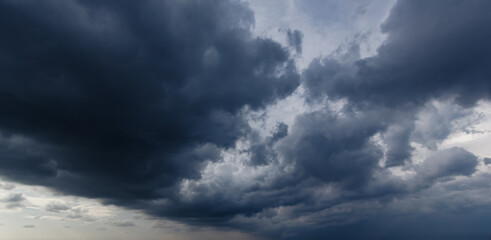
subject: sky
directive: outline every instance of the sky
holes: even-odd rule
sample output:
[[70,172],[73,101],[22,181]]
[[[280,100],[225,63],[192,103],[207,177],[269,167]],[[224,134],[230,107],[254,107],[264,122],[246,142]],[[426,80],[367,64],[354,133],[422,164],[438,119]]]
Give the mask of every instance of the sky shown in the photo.
[[98,0],[36,1],[0,0],[0,240],[224,239],[259,240],[326,239],[334,240],[453,239],[487,240],[491,238],[491,83],[491,31],[489,27],[491,2],[484,0],[375,0],[371,1],[311,0],[198,0],[170,1],[163,0],[123,1]]

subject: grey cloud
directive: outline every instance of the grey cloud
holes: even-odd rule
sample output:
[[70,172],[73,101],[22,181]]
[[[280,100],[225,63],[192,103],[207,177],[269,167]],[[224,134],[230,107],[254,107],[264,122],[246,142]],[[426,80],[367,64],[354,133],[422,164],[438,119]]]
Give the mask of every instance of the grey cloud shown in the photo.
[[[491,59],[491,49],[489,44],[485,44],[491,37],[485,23],[489,16],[484,10],[490,4],[485,1],[479,2],[453,1],[442,3],[435,1],[398,1],[382,28],[389,38],[378,50],[377,55],[364,59],[345,61],[327,57],[314,60],[303,74],[303,84],[306,88],[309,100],[321,101],[326,98],[332,101],[340,100],[347,102],[341,114],[347,114],[351,112],[370,113],[377,116],[373,125],[346,126],[344,127],[330,126],[326,128],[345,129],[358,129],[349,143],[356,143],[356,139],[368,140],[380,134],[387,150],[384,155],[386,167],[404,166],[408,167],[411,163],[412,142],[418,142],[432,150],[455,129],[453,121],[473,113],[468,109],[481,99],[489,99],[491,86],[489,82],[491,75],[487,66]],[[427,172],[426,179],[433,179],[454,174],[468,175],[474,171],[476,158],[471,154],[453,149],[436,153],[441,154],[441,158],[435,157],[428,161],[435,165],[425,166]],[[313,143],[300,138],[305,145],[306,153],[313,154],[307,158],[319,164],[327,164],[331,152],[324,150],[333,147],[332,143],[325,141],[317,146]],[[319,130],[318,124],[297,122],[305,132]],[[319,139],[333,138],[340,141],[343,137],[330,132],[322,134]],[[367,147],[362,144],[354,145],[353,151],[362,151]],[[431,101],[440,101],[447,102],[445,106],[435,107]],[[330,117],[324,117],[319,122],[330,123]],[[370,170],[378,168],[374,165],[365,169],[371,177]],[[465,172],[452,172],[455,166]],[[333,149],[347,149],[342,145]],[[371,162],[375,162],[381,157],[377,156]],[[323,165],[313,165],[316,170]],[[456,153],[456,158],[448,156]],[[371,122],[368,117],[364,122]]]
[[297,54],[301,54],[302,52],[302,44],[303,34],[301,31],[297,30],[289,30],[291,29],[287,30],[287,41],[288,45],[294,49]]
[[[453,132],[466,130],[464,126],[455,126],[454,122],[464,117],[472,115],[473,113],[472,109],[466,109],[459,106],[455,106],[454,104],[446,102],[436,105],[430,102],[425,104],[417,116],[416,125],[411,137],[414,141],[422,144],[431,149],[437,149],[437,144],[444,140]],[[461,127],[461,129],[457,128]]]
[[[358,61],[355,66],[349,67],[340,66],[333,60],[315,60],[305,74],[306,86],[315,93],[319,90],[315,87],[319,87],[331,98],[347,98],[351,101],[358,104],[366,102],[391,106],[397,106],[411,104],[423,104],[431,98],[445,97],[456,95],[458,103],[467,106],[473,105],[478,99],[489,99],[490,89],[489,81],[490,73],[487,66],[490,61],[491,49],[487,43],[491,38],[486,23],[489,17],[485,10],[490,2],[484,1],[467,2],[463,1],[452,1],[443,3],[435,1],[399,1],[393,9],[388,19],[382,28],[388,35],[388,40],[380,48],[376,56]],[[346,68],[351,71],[347,75]]]
[[23,228],[35,228],[35,225],[24,225]]
[[[77,207],[73,207],[75,208],[69,208],[66,210],[57,209],[57,211],[61,211],[65,213],[66,213],[66,217],[70,219],[77,219],[82,221],[91,222],[95,220],[96,218],[93,216],[87,214],[88,210],[83,208]],[[63,206],[59,206],[59,208],[63,208]]]
[[132,227],[136,225],[133,222],[129,221],[114,221],[116,222],[112,222],[112,225],[120,227]]
[[[254,215],[254,220],[264,224],[263,218],[272,222],[293,221],[297,218],[312,222],[316,226],[326,224],[324,230],[317,232],[309,228],[292,229],[288,226],[279,227],[280,231],[293,232],[284,236],[285,239],[305,238],[314,239],[358,239],[362,236],[369,239],[398,239],[409,235],[392,232],[386,236],[378,234],[376,228],[389,223],[382,220],[396,218],[397,209],[390,209],[391,204],[397,205],[406,199],[422,193],[448,182],[456,182],[475,178],[478,157],[461,148],[438,150],[438,145],[453,132],[464,127],[455,125],[455,121],[473,114],[472,107],[480,100],[489,100],[491,92],[489,64],[491,60],[491,34],[486,28],[491,16],[484,10],[490,7],[488,1],[452,1],[443,3],[436,1],[398,1],[382,28],[388,38],[373,58],[357,59],[359,48],[350,48],[344,53],[314,60],[302,75],[308,101],[318,104],[327,101],[341,102],[342,109],[327,109],[301,115],[291,128],[291,132],[282,142],[277,154],[293,163],[294,174],[277,179],[287,179],[274,189],[283,189],[286,184],[298,184],[297,197],[310,188],[330,186],[332,193],[317,201],[315,193],[303,195],[302,204],[295,203],[290,206],[287,216],[265,210]],[[413,143],[420,143],[424,150],[434,152],[420,164],[413,161]],[[457,214],[447,221],[454,226],[458,225],[458,215],[452,208],[427,208],[435,212],[431,217],[437,219],[449,213]],[[443,238],[438,233],[430,232],[425,236],[413,219],[405,219],[416,236],[426,239]],[[455,202],[454,189],[447,189],[438,193],[439,197],[449,196],[450,200],[446,204],[457,207],[463,204]],[[472,203],[470,208],[477,209],[480,199],[490,191],[485,188],[479,197],[470,194],[466,199]],[[399,166],[404,171],[412,171],[416,175],[400,177],[390,172]],[[422,200],[414,205],[423,209],[426,203]],[[367,220],[378,222],[370,227],[362,221]],[[358,235],[354,229],[367,228]],[[418,211],[414,218],[426,214]],[[384,168],[380,164],[382,159],[386,159]],[[308,187],[299,185],[309,181]],[[463,237],[471,232],[462,231]],[[471,186],[461,186],[467,190]]]
[[57,202],[51,202],[46,205],[45,210],[51,212],[60,212],[64,211],[69,210],[72,208],[67,205],[63,203]]
[[422,178],[427,179],[436,179],[445,177],[450,176],[456,176],[460,175],[464,176],[468,176],[475,172],[478,161],[477,157],[465,150],[461,148],[450,148],[450,149],[438,151],[431,156],[422,163],[418,168],[418,173]]
[[7,203],[6,206],[7,209],[13,209],[20,208],[24,207],[24,204],[20,202],[13,202],[11,203]]
[[5,202],[11,203],[16,202],[20,202],[25,200],[25,198],[22,193],[13,193],[15,194],[11,194],[2,200]]
[[385,166],[387,167],[400,166],[405,164],[405,162],[410,161],[411,157],[411,152],[413,149],[410,145],[410,137],[414,130],[414,120],[408,119],[408,120],[394,124],[388,127],[384,135],[385,140],[387,144],[388,149],[386,154],[386,158]]
[[162,229],[167,228],[169,227],[167,226],[163,223],[158,222],[151,225],[152,228],[164,228]]
[[22,193],[13,193],[2,199],[3,200],[1,201],[6,203],[6,208],[11,209],[19,208],[24,206],[23,202],[26,200]]
[[301,116],[298,120],[290,135],[282,143],[281,150],[286,159],[294,162],[300,174],[306,177],[314,177],[329,182],[340,182],[356,188],[364,183],[368,178],[382,156],[382,152],[370,142],[370,137],[383,127],[378,120],[379,116],[371,115],[369,113],[358,116],[354,114],[344,117],[340,117],[330,112],[315,112]]
[[284,138],[288,135],[288,126],[284,123],[279,123],[276,127],[276,129],[272,136],[265,139],[260,139],[260,137],[256,136],[251,139],[253,143],[249,150],[250,154],[250,163],[255,166],[262,165],[266,165],[271,163],[277,159],[277,156],[273,148],[276,143],[280,140]]
[[267,146],[263,144],[259,144],[255,145],[250,148],[251,154],[250,160],[251,164],[256,165],[267,165],[269,161],[270,163],[274,157],[269,149],[267,149]]

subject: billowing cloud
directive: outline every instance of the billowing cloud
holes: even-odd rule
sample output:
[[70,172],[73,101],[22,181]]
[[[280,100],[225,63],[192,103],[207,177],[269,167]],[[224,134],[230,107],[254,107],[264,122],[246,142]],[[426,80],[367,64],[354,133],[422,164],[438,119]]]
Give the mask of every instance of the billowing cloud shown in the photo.
[[66,193],[98,198],[124,205],[131,205],[141,200],[150,200],[172,197],[176,182],[184,178],[199,178],[201,169],[206,161],[220,160],[220,150],[232,147],[237,139],[250,130],[240,113],[243,108],[258,109],[288,95],[298,86],[299,76],[286,48],[271,40],[252,37],[250,29],[254,21],[253,14],[244,4],[237,1],[188,1],[184,2],[162,1],[127,2],[116,4],[110,1],[27,2],[2,1],[1,12],[2,17],[0,50],[2,67],[0,122],[2,158],[0,171],[3,176],[22,183],[45,185]]
[[[253,35],[254,15],[245,3],[238,1],[162,1],[146,0],[141,2],[83,1],[4,1],[0,2],[0,62],[3,67],[0,73],[0,174],[8,180],[48,187],[62,193],[99,199],[104,203],[139,210],[154,217],[180,221],[185,224],[235,228],[281,239],[428,239],[468,237],[471,231],[483,236],[487,233],[482,222],[490,218],[473,211],[490,212],[489,159],[462,147],[442,147],[442,143],[455,132],[467,131],[471,123],[458,121],[475,115],[474,106],[490,99],[491,33],[488,29],[490,1],[398,1],[381,28],[388,38],[373,57],[363,58],[356,40],[326,57],[317,58],[300,74],[294,60],[302,54],[304,33],[299,30],[286,30],[286,45]],[[271,132],[250,114],[267,110],[295,92],[306,109],[288,123],[279,117]],[[57,201],[43,205],[48,212],[62,214],[68,219],[93,220],[83,207],[72,207]],[[322,15],[325,7],[340,5],[311,1],[301,6],[314,15]],[[466,221],[476,224],[463,230],[433,231],[445,225],[458,226]],[[108,225],[138,228],[137,221],[111,219]],[[20,204],[24,199],[22,193],[4,198],[5,204]],[[166,228],[159,221],[152,228]],[[364,10],[360,6],[355,15],[362,15]]]
[[490,94],[489,75],[490,48],[487,43],[491,37],[486,25],[489,18],[485,10],[489,3],[485,1],[478,1],[470,3],[454,1],[444,3],[433,1],[399,1],[394,7],[388,19],[382,26],[382,30],[388,34],[388,40],[379,48],[376,56],[357,61],[353,64],[346,65],[332,59],[319,59],[313,62],[305,74],[305,85],[316,97],[320,94],[327,94],[331,99],[346,98],[354,103],[361,104],[370,103],[393,107],[397,106],[423,103],[432,98],[447,97],[455,97],[459,104],[470,106],[480,99],[489,99]]

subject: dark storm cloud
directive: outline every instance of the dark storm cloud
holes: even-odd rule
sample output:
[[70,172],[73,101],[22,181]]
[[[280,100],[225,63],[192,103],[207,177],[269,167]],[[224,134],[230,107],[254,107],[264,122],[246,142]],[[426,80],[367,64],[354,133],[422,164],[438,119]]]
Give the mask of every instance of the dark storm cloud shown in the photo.
[[380,128],[378,115],[372,115],[368,113],[361,116],[354,114],[341,118],[329,112],[315,112],[300,117],[297,121],[297,126],[289,137],[283,142],[282,151],[288,161],[292,161],[296,163],[296,167],[300,173],[306,177],[314,177],[327,182],[340,182],[350,187],[356,188],[363,184],[371,174],[372,170],[382,156],[382,152],[379,149],[369,142],[369,138]]
[[[4,1],[0,2],[0,154],[0,174],[11,180],[46,186],[65,193],[102,199],[106,203],[142,210],[150,214],[195,224],[226,226],[271,233],[274,237],[288,239],[360,239],[395,239],[404,228],[415,229],[419,226],[417,219],[428,211],[433,219],[444,219],[446,213],[457,214],[464,210],[448,207],[469,200],[469,209],[475,208],[472,198],[487,199],[475,192],[486,187],[489,176],[476,173],[478,158],[462,148],[439,150],[438,145],[456,129],[453,121],[472,114],[471,108],[479,99],[490,99],[491,33],[488,29],[490,1],[399,1],[382,27],[388,38],[373,57],[360,60],[359,47],[353,43],[343,57],[314,60],[302,75],[307,104],[322,104],[325,97],[330,101],[324,108],[301,114],[292,125],[281,124],[266,138],[251,128],[243,114],[243,108],[258,110],[291,94],[298,85],[298,75],[288,48],[301,52],[302,36],[300,31],[287,31],[288,47],[283,47],[273,40],[252,37],[253,13],[238,1],[121,1],[116,4],[112,1]],[[49,211],[65,211],[68,217],[90,220],[82,209],[49,203],[45,209]],[[414,142],[433,152],[421,162],[413,161]],[[384,226],[394,226],[390,219],[411,212],[399,219],[402,225],[384,235],[378,234]],[[246,156],[243,165],[239,158],[225,162],[223,149]],[[412,173],[402,178],[391,172],[397,167]],[[248,140],[247,149],[232,149],[237,141]],[[122,221],[109,223],[127,228],[135,223]],[[212,177],[201,178],[205,168]],[[446,220],[454,227],[462,221]],[[490,219],[475,215],[467,219]],[[319,7],[313,14],[323,14]],[[455,179],[464,179],[462,185]]]
[[[216,184],[193,182],[190,188],[196,196],[188,199],[164,215],[178,215],[183,212],[204,214],[200,216],[189,214],[189,218],[197,219],[211,215],[220,216],[241,228],[271,232],[273,237],[287,239],[414,239],[437,239],[469,237],[473,230],[485,237],[486,227],[481,222],[490,218],[479,214],[466,215],[465,211],[480,209],[480,200],[490,194],[488,190],[475,180],[488,177],[476,175],[477,157],[462,148],[438,149],[438,145],[459,127],[453,122],[472,113],[471,107],[477,100],[489,98],[489,47],[481,38],[491,38],[485,28],[488,16],[482,9],[489,3],[450,2],[446,3],[409,1],[398,3],[384,26],[388,39],[376,56],[367,59],[357,60],[359,48],[352,46],[341,60],[329,58],[314,61],[303,75],[309,101],[319,103],[325,97],[333,101],[341,100],[341,109],[323,109],[301,115],[288,130],[286,135],[271,145],[269,139],[252,139],[250,163],[255,167],[276,167],[277,172],[267,174],[247,187],[228,185],[234,178],[226,174],[218,177]],[[461,231],[449,230],[443,233],[434,231],[432,227],[438,228],[441,220],[454,227],[461,225],[460,215],[476,225]],[[413,143],[418,143],[433,153],[420,163],[413,160]],[[470,51],[481,48],[483,52],[472,53],[461,59],[457,55],[467,53],[460,50],[452,51],[459,46],[469,45]],[[391,173],[395,166],[412,173],[401,177]],[[392,221],[406,225],[396,227]],[[398,27],[392,25],[403,18]],[[409,21],[422,18],[423,22]],[[385,227],[395,229],[384,232]],[[455,55],[451,60],[447,54]]]
[[[395,217],[397,211],[385,209],[392,204],[397,205],[402,201],[448,181],[452,182],[456,176],[474,178],[479,159],[471,153],[461,148],[438,150],[438,145],[459,127],[453,121],[472,114],[472,108],[478,100],[489,100],[491,93],[491,44],[491,32],[487,28],[491,18],[487,11],[491,6],[489,1],[398,1],[381,29],[387,34],[387,40],[378,50],[377,55],[364,59],[353,59],[359,49],[354,47],[346,53],[347,57],[315,59],[303,74],[303,83],[307,90],[307,99],[311,102],[320,103],[326,98],[342,105],[340,110],[321,110],[302,115],[291,128],[291,134],[281,143],[280,154],[295,163],[295,171],[300,177],[296,180],[304,182],[313,178],[337,187],[334,199],[322,201],[303,200],[310,203],[309,207],[297,205],[298,216],[318,218],[317,226],[325,224],[326,228],[318,233],[300,228],[297,233],[285,238],[334,239],[357,239],[362,237],[370,239],[393,239],[402,236],[396,231],[385,236],[378,234],[376,227],[391,225],[382,219]],[[429,231],[426,236],[417,227],[416,220],[402,217],[414,234],[425,239],[442,238],[440,234]],[[433,153],[421,163],[414,162],[412,154],[414,148],[412,143],[418,143]],[[456,189],[447,189],[434,195],[448,196],[448,200],[439,200],[439,204],[445,204],[458,206],[463,203],[453,202],[457,197],[452,194]],[[392,167],[400,167],[404,170],[412,170],[414,175],[401,178],[391,173]],[[455,214],[451,209],[435,207],[433,218],[438,219],[449,213]],[[410,207],[424,208],[424,196],[421,200]],[[330,210],[335,211],[339,207],[345,211],[336,218]],[[369,227],[360,220],[365,220],[378,223]],[[457,227],[458,221],[451,219],[447,222]],[[353,233],[358,228],[362,228],[361,235]],[[470,209],[478,208],[477,200]],[[420,216],[427,213],[417,212],[414,217]],[[469,194],[466,199],[473,199],[475,195]],[[258,215],[256,221],[260,220],[265,215]],[[460,232],[466,236],[471,230]],[[469,216],[474,222],[479,217]],[[313,214],[314,210],[325,214]],[[480,225],[476,230],[484,232]],[[470,185],[462,189],[473,189]],[[376,212],[369,211],[381,207]],[[306,199],[315,199],[314,195]],[[478,194],[486,195],[486,191]]]
[[[379,132],[387,145],[385,167],[401,166],[410,161],[412,148],[411,141],[416,141],[434,149],[437,143],[445,139],[452,130],[451,120],[458,118],[466,113],[448,112],[431,114],[431,106],[428,102],[435,99],[450,101],[454,101],[464,107],[470,107],[481,99],[489,99],[491,92],[491,73],[488,67],[491,63],[491,48],[488,43],[491,39],[491,32],[487,30],[487,23],[491,19],[484,9],[491,7],[488,1],[465,2],[461,1],[438,2],[434,1],[399,1],[394,7],[389,17],[382,26],[382,30],[388,34],[388,40],[379,48],[376,56],[355,61],[340,61],[330,58],[314,60],[304,74],[304,82],[310,99],[319,100],[326,97],[331,100],[346,100],[348,107],[360,111],[377,111],[377,109],[395,109],[390,113],[382,113],[378,123],[378,131],[370,133],[369,138]],[[416,121],[423,114],[427,124],[421,124],[416,128]],[[364,134],[372,129],[360,129]],[[429,128],[430,123],[435,126]]]
[[459,103],[465,105],[471,105],[480,99],[489,99],[491,91],[489,63],[491,63],[491,47],[488,43],[491,39],[491,33],[488,29],[489,16],[486,11],[490,6],[489,1],[450,1],[446,2],[430,1],[399,1],[394,7],[388,19],[382,26],[382,30],[388,34],[388,40],[379,48],[376,56],[358,61],[354,66],[343,66],[334,59],[315,60],[305,74],[305,84],[312,93],[316,95],[321,91],[333,99],[340,98],[346,98],[358,104],[369,103],[397,106],[407,104],[421,104],[432,98],[456,96]]
[[[454,97],[457,103],[465,107],[472,106],[478,99],[488,99],[491,92],[489,64],[491,63],[491,48],[483,39],[491,40],[491,33],[485,29],[490,17],[482,9],[489,7],[489,2],[472,2],[398,1],[382,28],[388,35],[387,41],[380,47],[376,56],[367,59],[342,61],[329,58],[314,60],[304,74],[304,85],[307,89],[309,98],[319,100],[326,96],[332,100],[344,99],[346,101],[345,111],[370,112],[377,117],[371,126],[349,126],[340,129],[358,129],[353,139],[361,139],[370,140],[378,134],[385,143],[384,167],[404,166],[411,163],[412,141],[420,143],[434,150],[439,142],[443,141],[455,128],[451,122],[470,113],[467,109],[453,105],[436,107],[429,101],[433,99],[441,99],[451,102]],[[438,177],[452,176],[452,169],[456,168],[468,172],[458,174],[467,175],[475,171],[476,157],[466,151],[467,156],[462,156],[462,152],[453,149],[446,152],[438,152],[420,167],[420,176],[430,186]],[[330,171],[339,172],[341,168],[325,164],[332,160],[331,153],[326,151],[326,146],[333,146],[325,143],[312,150],[313,143],[299,146],[299,153],[309,152],[317,157],[309,157],[315,170],[328,176],[335,176]],[[386,194],[405,191],[407,187],[395,182],[382,184],[369,191]],[[381,156],[374,156],[372,163],[353,175],[358,177],[365,175],[367,179],[373,179],[372,172],[378,172],[376,162],[381,160]],[[319,125],[298,123],[301,127],[317,131]],[[364,151],[365,146],[356,144],[352,151]],[[299,167],[309,162],[297,157]],[[355,162],[362,157],[353,156],[349,161]],[[352,55],[358,48],[353,48],[345,54]],[[321,134],[322,139],[336,134]],[[370,122],[370,118],[363,116],[365,122]],[[339,137],[331,137],[339,141],[344,138]],[[349,173],[341,178],[348,179]],[[352,144],[356,141],[346,139]],[[343,145],[339,149],[348,149]],[[370,156],[364,152],[363,156]]]
[[254,20],[252,12],[239,1],[121,1],[117,4],[113,1],[13,1],[5,0],[0,2],[0,79],[0,121],[2,160],[0,164],[0,173],[10,179],[30,184],[44,185],[68,193],[91,197],[103,198],[111,202],[128,205],[137,200],[163,198],[170,194],[176,181],[186,178],[197,179],[204,162],[220,160],[220,150],[232,147],[235,141],[250,130],[239,111],[246,106],[257,109],[288,95],[297,87],[299,77],[287,50],[272,40],[252,37],[250,30]]

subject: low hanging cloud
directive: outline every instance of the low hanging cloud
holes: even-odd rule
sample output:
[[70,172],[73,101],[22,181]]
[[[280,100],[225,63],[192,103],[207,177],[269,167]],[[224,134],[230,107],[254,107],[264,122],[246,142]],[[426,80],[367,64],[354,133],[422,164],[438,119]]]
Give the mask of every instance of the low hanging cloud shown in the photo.
[[[402,235],[422,239],[467,236],[468,232],[451,229],[444,234],[429,231],[444,224],[457,226],[465,221],[476,224],[474,230],[484,236],[486,229],[478,223],[490,218],[479,214],[460,215],[474,208],[489,214],[489,174],[478,170],[481,158],[460,147],[440,149],[441,144],[451,133],[467,128],[454,122],[474,114],[473,107],[491,97],[491,33],[488,29],[490,1],[398,1],[381,28],[388,38],[373,57],[360,59],[359,47],[354,42],[344,56],[317,58],[302,74],[295,68],[294,56],[302,54],[302,32],[287,30],[287,47],[270,39],[253,37],[254,13],[241,1],[121,1],[22,1],[0,0],[0,64],[4,66],[0,74],[0,174],[10,181],[45,186],[65,194],[101,199],[105,203],[140,210],[150,215],[197,225],[232,227],[281,239],[402,239]],[[304,102],[314,110],[299,115],[293,124],[277,123],[276,129],[265,137],[251,126],[247,114],[251,111],[261,111],[291,95],[302,84]],[[82,209],[51,201],[45,207],[46,211],[66,214],[66,218],[91,220]],[[13,194],[2,200],[7,204],[21,204],[25,199],[22,194]],[[138,227],[133,221],[111,221],[111,226]],[[414,155],[419,151],[430,152],[419,159]]]

